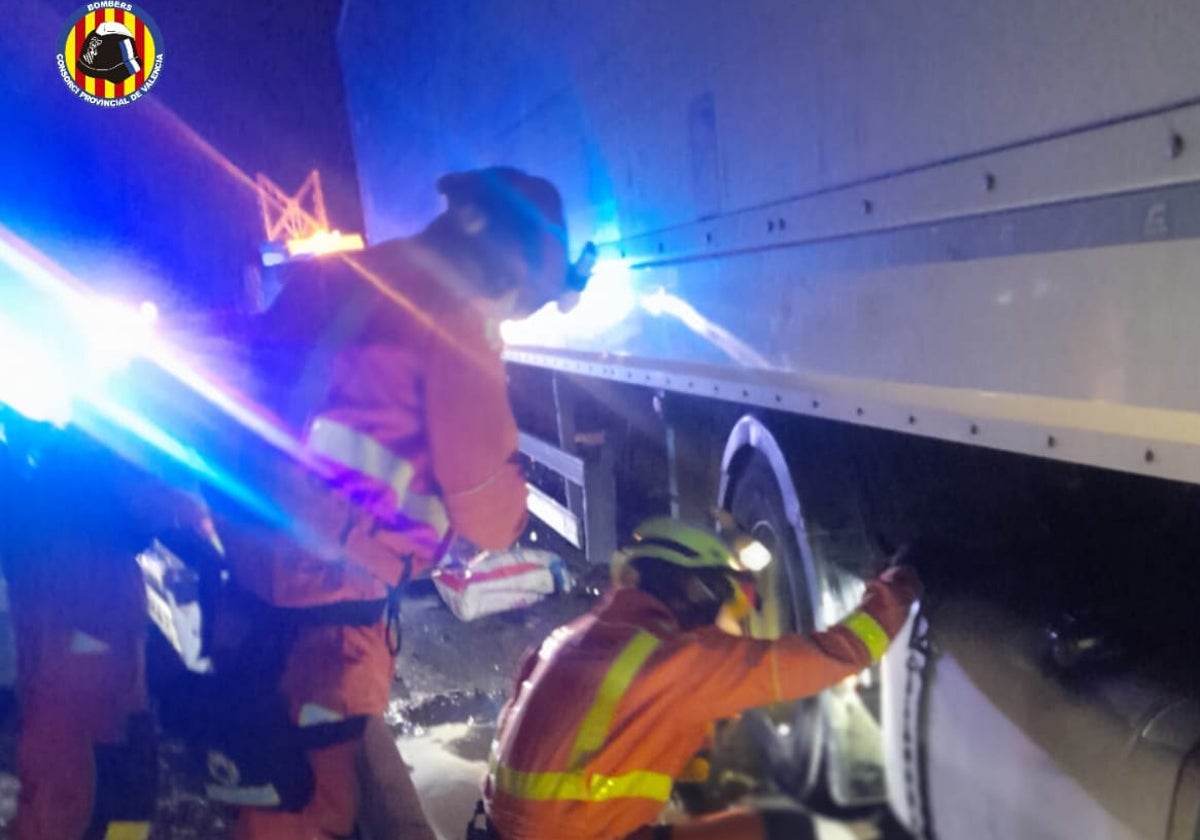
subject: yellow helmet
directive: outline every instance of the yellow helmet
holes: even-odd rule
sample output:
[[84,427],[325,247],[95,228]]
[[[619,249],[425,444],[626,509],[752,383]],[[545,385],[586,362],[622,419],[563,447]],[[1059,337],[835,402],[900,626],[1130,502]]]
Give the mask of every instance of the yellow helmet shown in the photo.
[[642,522],[633,532],[633,542],[620,550],[614,558],[613,567],[614,577],[629,561],[639,558],[654,558],[688,569],[710,569],[738,573],[747,571],[729,545],[716,535],[704,529],[688,525],[667,517],[655,517]]
[[757,596],[753,592],[753,571],[762,568],[756,562],[754,570],[744,562],[745,546],[739,546],[739,542],[763,548],[746,535],[733,534],[733,546],[709,530],[688,525],[667,517],[656,517],[644,521],[634,530],[632,543],[614,554],[612,566],[613,582],[620,582],[623,569],[632,561],[643,558],[659,560],[689,570],[723,572],[730,576],[732,585],[729,600],[724,611],[736,624],[750,611]]

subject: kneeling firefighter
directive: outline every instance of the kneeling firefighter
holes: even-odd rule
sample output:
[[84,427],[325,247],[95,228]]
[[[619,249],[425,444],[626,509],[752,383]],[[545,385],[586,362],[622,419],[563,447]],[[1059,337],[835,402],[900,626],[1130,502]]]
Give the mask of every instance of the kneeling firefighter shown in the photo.
[[[268,470],[254,477],[295,521],[289,532],[216,501],[214,509],[237,600],[257,615],[243,627],[243,644],[225,659],[225,672],[251,675],[240,690],[259,697],[259,722],[242,721],[242,743],[228,737],[207,755],[213,796],[244,804],[236,827],[237,838],[327,838],[351,836],[369,804],[384,803],[383,830],[432,836],[382,718],[392,683],[396,643],[392,592],[434,566],[454,533],[483,548],[506,549],[524,528],[526,492],[517,457],[517,430],[508,401],[498,331],[499,320],[528,315],[550,301],[577,293],[586,279],[568,265],[562,199],[550,182],[507,167],[446,175],[438,184],[448,208],[415,238],[389,241],[359,253],[290,264],[280,296],[253,326],[248,342],[253,395],[303,442],[306,467]],[[248,611],[225,610],[218,640]],[[273,696],[286,720],[270,717]]]
[[730,811],[674,825],[654,825],[680,775],[706,739],[712,724],[750,708],[813,695],[872,665],[902,627],[920,587],[914,570],[898,565],[869,581],[860,606],[839,624],[823,632],[768,641],[732,635],[715,626],[725,604],[747,601],[740,591],[748,575],[727,543],[707,531],[662,518],[645,521],[635,532],[633,544],[615,556],[614,587],[590,613],[554,631],[522,664],[513,695],[501,714],[484,796],[488,836],[502,840],[595,840],[685,838],[793,840],[814,836],[808,816],[793,812]]

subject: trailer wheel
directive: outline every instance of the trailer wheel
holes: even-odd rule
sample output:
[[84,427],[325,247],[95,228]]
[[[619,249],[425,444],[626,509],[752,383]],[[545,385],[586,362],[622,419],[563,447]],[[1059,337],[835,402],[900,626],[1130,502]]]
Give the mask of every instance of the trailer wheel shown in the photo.
[[[770,549],[773,560],[757,580],[762,607],[750,616],[744,629],[757,638],[777,638],[786,632],[805,632],[814,629],[813,600],[809,582],[817,579],[786,515],[783,498],[770,462],[760,451],[752,450],[734,481],[726,500],[738,525]],[[780,788],[801,800],[813,796],[819,786],[823,749],[823,711],[819,696],[748,711],[726,737],[733,752],[749,752],[749,773],[764,773]]]

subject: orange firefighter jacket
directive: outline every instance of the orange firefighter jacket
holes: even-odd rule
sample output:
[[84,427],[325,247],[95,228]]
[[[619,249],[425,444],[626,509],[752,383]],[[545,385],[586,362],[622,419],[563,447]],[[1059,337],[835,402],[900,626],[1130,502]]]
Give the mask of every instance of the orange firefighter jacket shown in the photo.
[[[361,619],[386,598],[388,588],[428,571],[451,530],[483,548],[506,548],[518,537],[525,521],[526,488],[516,458],[518,433],[510,408],[497,330],[472,303],[460,279],[449,267],[399,239],[349,257],[328,258],[294,266],[280,295],[262,318],[252,338],[254,395],[302,440],[306,463],[261,478],[295,523],[294,533],[241,524],[221,534],[238,584],[270,604],[322,616],[296,643],[283,686],[298,707],[314,701],[324,715],[376,714],[386,704],[391,665],[380,624]],[[359,616],[338,627],[339,607]]]
[[592,612],[557,630],[523,664],[515,694],[502,713],[485,792],[487,810],[501,840],[622,838],[656,819],[670,795],[673,782],[704,742],[711,723],[752,707],[812,695],[871,665],[902,626],[915,595],[915,577],[893,570],[870,582],[860,608],[828,631],[767,641],[729,635],[714,627],[683,633],[666,607],[650,595],[631,588],[616,588]]

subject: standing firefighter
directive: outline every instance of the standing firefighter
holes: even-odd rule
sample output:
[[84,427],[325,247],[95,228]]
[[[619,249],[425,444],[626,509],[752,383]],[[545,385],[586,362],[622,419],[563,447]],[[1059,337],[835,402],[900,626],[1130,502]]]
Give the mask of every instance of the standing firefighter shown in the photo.
[[813,835],[805,817],[794,813],[733,811],[674,826],[652,826],[670,796],[673,783],[705,740],[711,723],[756,706],[813,695],[872,664],[902,626],[919,588],[913,571],[897,566],[869,582],[861,606],[829,631],[765,641],[728,634],[714,626],[724,604],[737,602],[743,575],[738,560],[724,542],[708,532],[667,519],[653,519],[638,527],[633,545],[617,555],[616,586],[592,612],[557,630],[522,665],[515,694],[501,714],[492,765],[485,787],[485,804],[494,835],[502,840],[596,840],[682,838],[789,840]]
[[[568,269],[562,200],[550,182],[507,167],[447,175],[438,183],[448,209],[413,239],[388,241],[356,255],[296,264],[278,299],[261,318],[251,343],[259,397],[301,436],[310,470],[276,474],[271,492],[294,515],[309,537],[227,517],[222,535],[237,588],[274,608],[272,622],[287,629],[278,685],[315,775],[315,792],[300,809],[243,808],[237,827],[238,838],[328,838],[349,836],[354,830],[361,806],[355,764],[371,763],[364,800],[403,796],[414,813],[410,830],[426,831],[400,758],[390,743],[382,719],[393,674],[394,644],[385,615],[394,588],[430,570],[454,533],[483,548],[506,549],[524,528],[526,492],[516,457],[517,433],[507,396],[498,332],[499,320],[526,315],[578,287]],[[223,757],[217,757],[224,776],[236,777]]]
[[173,493],[76,427],[57,429],[20,419],[0,408],[0,552],[10,597],[18,664],[16,686],[20,717],[17,750],[17,773],[21,786],[14,831],[16,840],[75,840],[110,837],[146,838],[156,798],[157,758],[152,725],[146,713],[144,658],[147,622],[144,588],[135,558],[153,536],[171,524]]

